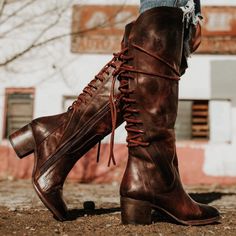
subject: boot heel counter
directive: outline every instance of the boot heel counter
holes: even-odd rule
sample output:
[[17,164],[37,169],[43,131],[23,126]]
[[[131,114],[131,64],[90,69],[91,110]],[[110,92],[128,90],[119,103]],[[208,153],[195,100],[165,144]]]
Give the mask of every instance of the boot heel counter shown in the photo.
[[120,187],[120,195],[121,197],[134,198],[138,198],[145,199],[149,196],[149,192],[147,192],[146,179],[144,175],[141,173],[146,173],[146,169],[143,165],[142,161],[138,160],[140,159],[133,156],[128,158],[128,160],[125,172],[122,179]]
[[34,152],[35,146],[34,136],[32,131],[31,124],[29,124],[16,131],[9,136],[9,140],[16,153],[19,158],[23,158],[30,154]]

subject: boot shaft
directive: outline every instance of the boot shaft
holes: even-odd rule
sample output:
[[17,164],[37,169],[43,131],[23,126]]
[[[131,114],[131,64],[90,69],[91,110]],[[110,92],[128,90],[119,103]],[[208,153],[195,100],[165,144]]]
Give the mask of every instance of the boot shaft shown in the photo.
[[[168,7],[162,7],[149,10],[140,15],[134,24],[131,31],[129,39],[129,48],[128,55],[134,59],[125,66],[126,72],[131,76],[128,79],[126,97],[125,119],[127,123],[128,138],[127,139],[131,147],[140,144],[145,146],[154,139],[160,137],[168,139],[172,138],[173,132],[168,130],[174,128],[177,112],[179,71],[182,57],[184,25],[183,20],[183,13],[181,9]],[[121,84],[126,79],[121,77]]]
[[[179,75],[179,68],[181,63],[183,46],[184,28],[184,23],[183,14],[182,10],[178,8],[166,7],[157,7],[159,8],[154,8],[145,12],[138,17],[132,28],[129,38],[129,53],[133,55],[134,57],[139,59],[135,65],[135,67],[148,73],[153,74],[163,72],[163,75],[175,77]],[[142,58],[140,61],[140,56]]]
[[126,66],[127,70],[130,75],[127,86],[128,93],[125,94],[125,113],[124,117],[127,122],[126,128],[128,132],[129,157],[127,166],[121,186],[121,195],[127,194],[136,196],[142,194],[142,199],[149,198],[157,193],[169,190],[178,179],[178,168],[176,167],[175,140],[174,128],[177,112],[179,71],[181,63],[183,46],[183,37],[184,29],[183,14],[181,9],[165,7],[154,8],[141,14],[133,26],[129,38],[129,50],[128,55],[134,58],[132,62]]

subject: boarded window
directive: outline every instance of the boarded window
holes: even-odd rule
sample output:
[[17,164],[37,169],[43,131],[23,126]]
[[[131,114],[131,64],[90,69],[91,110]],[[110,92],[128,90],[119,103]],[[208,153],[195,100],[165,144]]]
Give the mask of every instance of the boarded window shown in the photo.
[[18,89],[14,90],[15,89],[7,89],[6,94],[6,117],[4,138],[8,138],[9,135],[15,131],[28,123],[32,120],[33,116],[33,110],[34,96],[33,89],[21,89],[23,90]]
[[62,107],[63,111],[67,111],[67,110],[77,98],[77,96],[63,96],[63,102]]
[[208,122],[209,118],[208,105],[208,101],[200,100],[196,100],[198,101],[193,101],[192,106],[192,138],[195,139],[208,139],[209,137],[209,126]]
[[175,127],[177,140],[184,140],[199,139],[208,140],[209,138],[209,122],[208,105],[208,101],[204,100],[180,100],[179,103],[178,110],[178,114]]

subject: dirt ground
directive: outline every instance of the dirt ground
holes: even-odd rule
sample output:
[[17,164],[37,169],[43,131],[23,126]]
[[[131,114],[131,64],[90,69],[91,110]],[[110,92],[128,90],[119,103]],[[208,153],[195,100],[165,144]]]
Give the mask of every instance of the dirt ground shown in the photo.
[[[215,206],[219,209],[222,215],[222,220],[216,224],[205,226],[191,227],[179,225],[169,219],[163,217],[154,212],[154,216],[155,222],[151,225],[145,226],[121,225],[120,220],[119,195],[119,185],[97,185],[89,184],[66,183],[64,190],[64,195],[70,209],[70,220],[62,223],[55,220],[47,209],[42,204],[32,188],[30,181],[26,180],[15,181],[13,180],[1,180],[0,185],[0,235],[61,235],[65,236],[76,235],[128,235],[132,236],[145,235],[153,235],[157,236],[174,235],[180,236],[187,235],[195,236],[216,235],[229,235],[236,236],[236,186],[228,186],[224,187],[214,186],[198,186],[185,189],[187,190],[195,200]],[[84,209],[84,202],[91,201],[95,203],[95,210]]]

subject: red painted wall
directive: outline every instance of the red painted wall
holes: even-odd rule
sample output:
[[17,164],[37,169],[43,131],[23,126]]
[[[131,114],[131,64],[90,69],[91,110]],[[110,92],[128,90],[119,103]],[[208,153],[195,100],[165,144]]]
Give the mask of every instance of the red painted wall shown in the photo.
[[[87,183],[87,182],[104,183],[120,182],[126,165],[127,155],[127,149],[125,144],[115,144],[115,154],[117,165],[108,167],[107,165],[109,153],[109,144],[103,144],[101,148],[100,158],[100,162],[96,163],[97,148],[95,147],[82,158],[78,161],[70,173],[69,178],[77,181]],[[183,183],[187,185],[206,184],[236,184],[236,177],[230,177],[226,176],[222,177],[215,177],[207,175],[203,172],[204,156],[204,148],[180,147],[177,151],[179,158],[179,167],[181,176]],[[33,155],[20,160],[16,155],[11,147],[2,145],[0,148],[0,178],[29,178],[31,177],[34,160]]]

